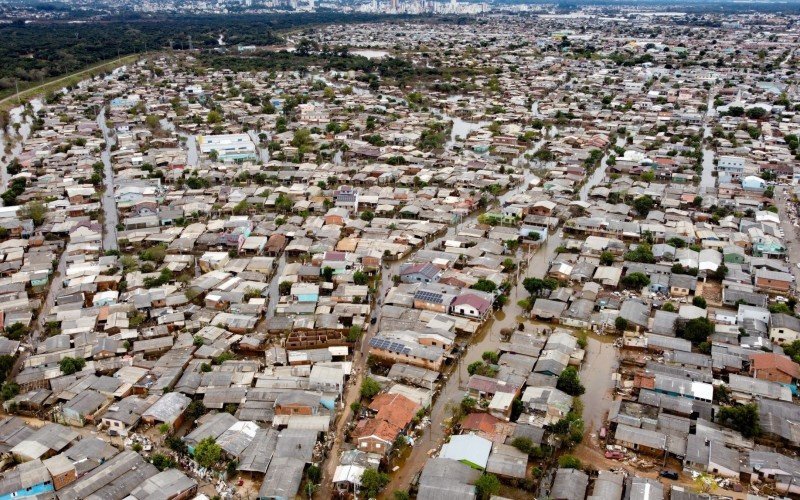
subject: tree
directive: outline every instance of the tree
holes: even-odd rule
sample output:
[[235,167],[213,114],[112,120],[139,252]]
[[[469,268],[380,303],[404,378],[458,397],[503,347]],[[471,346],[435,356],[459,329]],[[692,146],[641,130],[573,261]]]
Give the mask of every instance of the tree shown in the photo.
[[694,296],[692,300],[692,304],[697,307],[705,309],[707,305],[705,298],[701,296]]
[[213,436],[208,436],[200,441],[195,448],[194,457],[198,464],[206,468],[210,468],[216,464],[220,459],[222,450],[215,440]]
[[581,382],[576,368],[569,366],[559,375],[556,388],[572,396],[581,396],[585,391],[585,389]]
[[671,302],[667,302],[662,305],[661,309],[664,311],[669,312],[675,312],[676,310],[675,306]]
[[167,423],[163,423],[158,426],[158,430],[161,434],[165,434],[169,432],[171,428],[169,424]]
[[193,400],[188,406],[186,412],[187,417],[191,420],[195,420],[205,414],[206,410],[205,406],[201,400]]
[[374,213],[370,211],[365,211],[360,214],[360,219],[364,221],[369,222],[373,220],[374,218]]
[[384,487],[388,484],[390,479],[388,475],[371,468],[367,468],[363,473],[361,479],[361,488],[360,490],[366,498],[376,498]]
[[526,454],[530,454],[534,447],[533,441],[529,437],[523,436],[518,436],[512,440],[511,445],[518,449],[520,451]]
[[28,327],[18,322],[16,322],[6,327],[5,328],[5,336],[11,340],[19,341],[28,334]]
[[353,275],[353,280],[354,284],[359,285],[366,285],[367,283],[368,278],[366,274],[364,272],[360,271],[355,271]]
[[653,199],[649,196],[640,196],[634,200],[633,205],[637,212],[642,216],[646,216],[654,205]]
[[547,278],[543,279],[535,278],[525,278],[523,281],[523,286],[530,294],[535,296],[540,294],[545,289],[554,290],[559,287],[559,282],[553,278]]
[[325,282],[332,282],[334,271],[334,269],[328,266],[327,266],[323,268],[321,273]]
[[714,332],[714,324],[705,317],[691,319],[684,324],[679,324],[677,331],[677,336],[690,341],[694,344],[699,344],[707,341],[708,336]]
[[289,281],[282,281],[279,285],[279,294],[282,296],[286,296],[290,294],[293,283]]
[[66,357],[61,360],[59,364],[61,372],[67,375],[71,375],[82,370],[86,366],[86,361],[82,358],[78,358]]
[[394,500],[410,500],[410,496],[408,492],[403,490],[396,490],[393,492],[393,496]]
[[206,122],[209,124],[217,124],[222,122],[222,117],[220,113],[215,110],[211,110],[208,114],[206,118]]
[[615,257],[613,253],[609,251],[603,251],[600,255],[600,261],[601,265],[608,266],[612,265],[615,259]]
[[321,470],[318,466],[313,465],[308,468],[306,472],[306,476],[308,480],[315,484],[319,483],[322,475]]
[[235,205],[232,211],[234,215],[244,215],[248,213],[250,209],[250,204],[244,199]]
[[482,475],[476,482],[475,485],[477,496],[480,500],[487,500],[500,491],[501,484],[498,478],[493,474],[487,474]]
[[646,274],[639,272],[634,272],[629,274],[622,278],[622,283],[626,288],[635,289],[640,289],[650,284],[650,279]]
[[175,461],[171,458],[161,453],[154,453],[150,458],[151,463],[159,470],[162,471],[169,468],[174,468],[176,465]]
[[759,417],[758,406],[754,403],[749,404],[725,407],[721,407],[717,414],[717,421],[731,428],[739,431],[743,437],[748,438],[754,437],[760,435],[761,431],[759,423]]
[[19,217],[22,219],[31,219],[35,226],[41,226],[45,221],[47,210],[46,206],[41,201],[30,201],[19,210]]
[[627,319],[624,318],[620,316],[618,316],[615,320],[615,327],[618,332],[623,332],[627,329],[628,323]]
[[362,328],[358,325],[353,325],[348,329],[347,340],[349,342],[354,342],[358,341],[361,337],[362,333]]
[[492,281],[484,278],[480,278],[477,282],[470,287],[470,288],[489,293],[493,292],[497,289],[497,285]]
[[767,115],[767,111],[761,107],[752,107],[746,111],[746,116],[751,119],[758,120],[763,118]]
[[571,455],[562,455],[558,461],[560,468],[571,469],[580,469],[582,465],[581,461],[577,458]]
[[360,390],[360,394],[362,398],[368,399],[372,398],[380,392],[381,388],[377,381],[370,377],[366,377],[362,383]]

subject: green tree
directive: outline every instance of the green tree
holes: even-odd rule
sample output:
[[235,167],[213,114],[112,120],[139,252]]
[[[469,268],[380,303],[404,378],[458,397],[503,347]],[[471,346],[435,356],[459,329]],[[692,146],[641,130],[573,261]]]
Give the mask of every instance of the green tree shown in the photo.
[[151,463],[159,470],[162,471],[169,468],[174,468],[176,465],[175,461],[171,458],[161,453],[154,453],[150,458]]
[[279,294],[282,296],[286,296],[290,294],[293,283],[289,281],[282,281],[279,285]]
[[738,431],[746,438],[751,438],[760,435],[761,431],[759,420],[758,406],[754,403],[734,406],[721,407],[717,414],[717,420],[718,422]]
[[5,336],[11,340],[19,341],[20,340],[27,335],[29,330],[28,327],[18,322],[16,322],[4,328]]
[[623,332],[627,329],[628,325],[628,321],[624,317],[618,316],[615,320],[615,327],[618,332]]
[[46,206],[41,201],[30,201],[21,208],[19,212],[19,217],[22,219],[31,219],[36,227],[41,226],[45,221],[47,210]]
[[477,497],[481,500],[487,500],[500,491],[501,484],[498,478],[494,474],[485,473],[476,481],[475,485]]
[[497,284],[492,281],[484,278],[480,278],[476,283],[471,286],[472,289],[474,289],[485,292],[490,293],[494,292],[497,288]]
[[662,305],[661,309],[667,312],[675,312],[676,310],[675,306],[671,302],[667,302]]
[[582,465],[581,461],[577,458],[571,455],[562,455],[558,461],[560,468],[573,469],[580,469]]
[[653,199],[649,196],[640,196],[633,201],[633,206],[638,213],[642,216],[646,216],[653,207],[654,203]]
[[82,370],[86,366],[86,361],[82,358],[78,358],[66,357],[61,360],[59,364],[61,372],[67,375],[71,375]]
[[222,117],[220,113],[215,110],[212,110],[207,114],[206,121],[209,124],[217,124],[222,122]]
[[198,464],[206,468],[211,468],[221,459],[222,449],[216,442],[213,436],[208,436],[199,442],[194,451],[194,457]]
[[609,251],[603,251],[600,255],[600,261],[601,265],[608,266],[612,265],[615,259],[615,257],[613,253]]
[[569,366],[563,370],[563,372],[559,375],[556,387],[560,390],[572,396],[581,396],[585,391],[585,389],[581,382],[576,368]]
[[649,285],[650,281],[649,277],[645,274],[640,272],[634,272],[627,275],[622,278],[622,283],[626,288],[633,289],[640,289],[645,286]]
[[388,475],[371,468],[367,468],[363,473],[361,479],[361,488],[360,490],[363,494],[365,498],[377,498],[382,489],[388,484],[390,479]]
[[362,383],[360,390],[360,394],[362,398],[368,399],[372,398],[380,392],[381,388],[377,381],[370,377],[366,377]]
[[692,304],[697,307],[705,309],[707,305],[705,298],[701,296],[694,296],[692,300]]
[[708,337],[714,332],[714,324],[705,317],[691,319],[684,324],[679,324],[677,331],[677,336],[690,341],[694,344],[699,344],[707,341]]
[[333,279],[334,269],[328,266],[327,266],[323,268],[321,273],[325,282],[332,282]]
[[367,276],[364,272],[360,271],[355,271],[353,275],[353,280],[354,284],[359,285],[366,285],[368,280]]

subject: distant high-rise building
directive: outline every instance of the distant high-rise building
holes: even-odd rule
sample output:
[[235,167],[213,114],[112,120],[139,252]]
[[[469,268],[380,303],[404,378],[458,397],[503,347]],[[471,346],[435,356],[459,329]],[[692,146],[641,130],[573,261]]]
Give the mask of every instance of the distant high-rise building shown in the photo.
[[397,0],[391,0],[391,5],[392,11],[397,11]]

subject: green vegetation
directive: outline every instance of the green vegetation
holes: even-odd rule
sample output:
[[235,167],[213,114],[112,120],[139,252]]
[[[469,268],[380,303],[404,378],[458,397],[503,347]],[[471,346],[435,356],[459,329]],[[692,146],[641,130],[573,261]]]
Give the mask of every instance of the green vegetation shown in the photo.
[[487,500],[500,491],[501,484],[498,478],[494,475],[489,473],[485,473],[476,481],[475,486],[478,500]]
[[66,357],[60,361],[59,365],[61,372],[67,375],[71,375],[82,370],[86,366],[86,361],[82,358],[78,358]]
[[210,468],[216,464],[220,459],[222,455],[222,449],[220,445],[218,445],[213,437],[209,436],[201,440],[195,448],[194,455],[195,460],[203,467]]
[[364,472],[361,478],[361,486],[360,490],[363,494],[365,498],[377,498],[382,489],[388,484],[390,479],[388,475],[371,468],[367,468]]
[[717,421],[731,428],[739,431],[746,438],[751,438],[760,435],[761,431],[759,423],[759,417],[758,406],[754,403],[744,405],[721,407],[717,414]]
[[360,394],[362,398],[368,399],[372,398],[380,392],[381,388],[377,381],[370,377],[366,377],[362,383],[360,390]]
[[559,458],[558,463],[560,468],[575,469],[581,469],[582,465],[581,461],[577,458],[571,455],[563,455]]
[[685,323],[679,323],[677,330],[677,336],[690,341],[696,345],[707,341],[707,339],[714,331],[714,324],[705,317],[701,317],[692,319]]
[[576,368],[569,366],[559,375],[556,388],[572,396],[581,396],[585,391],[585,389],[581,382]]

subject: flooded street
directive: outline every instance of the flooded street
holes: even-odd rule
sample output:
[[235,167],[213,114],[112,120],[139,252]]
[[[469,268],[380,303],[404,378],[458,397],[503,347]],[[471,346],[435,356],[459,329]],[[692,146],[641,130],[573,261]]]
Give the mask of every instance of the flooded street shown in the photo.
[[503,310],[495,312],[481,329],[471,338],[469,347],[449,374],[444,375],[444,384],[437,396],[430,413],[431,425],[423,433],[404,461],[404,465],[392,476],[392,481],[384,491],[389,492],[399,489],[406,490],[417,473],[421,470],[428,458],[429,451],[438,449],[446,436],[446,428],[442,423],[450,417],[450,410],[453,404],[458,404],[463,398],[469,378],[467,368],[470,363],[480,360],[484,351],[497,351],[502,340],[501,332],[505,329],[516,329],[519,323],[525,320],[525,312],[517,305],[517,301],[529,295],[522,285],[523,280],[528,277],[543,278],[562,239],[555,233],[542,245],[530,253],[520,253],[522,260],[527,262],[527,268],[517,274],[514,285],[509,293],[509,300]]
[[106,145],[101,156],[104,167],[104,190],[101,202],[104,215],[103,247],[106,251],[111,250],[118,250],[118,239],[117,234],[118,214],[114,195],[115,191],[114,186],[114,173],[111,161],[111,149],[115,141],[109,129],[106,124],[104,108],[98,115],[97,122],[102,131]]
[[[16,107],[9,111],[10,123],[7,130],[0,130],[0,151],[2,151],[2,155],[0,155],[0,184],[0,192],[5,191],[10,183],[11,177],[7,170],[7,165],[21,154],[24,142],[30,137],[31,131],[32,116],[39,112],[43,107],[43,102],[39,99],[34,99],[30,101],[30,109],[33,113],[27,114],[24,113],[26,107],[20,106]],[[9,154],[5,154],[6,140],[11,140],[15,141],[12,147]],[[18,130],[15,130],[15,124],[18,124]]]
[[[704,194],[707,190],[715,187],[716,181],[715,177],[713,173],[715,169],[714,161],[715,157],[715,153],[710,145],[703,148],[702,167],[702,171],[700,184],[700,188],[698,194]],[[708,107],[704,121],[703,128],[703,135],[704,141],[712,137],[712,132],[709,126],[709,121],[716,113],[713,104],[713,92],[709,90],[709,95],[707,105]]]
[[583,417],[585,424],[585,430],[587,434],[600,428],[610,408],[613,398],[614,382],[611,375],[616,371],[617,363],[617,350],[613,343],[616,337],[610,336],[600,336],[590,333],[582,367],[580,373],[581,380],[586,390],[581,399],[584,405]]

